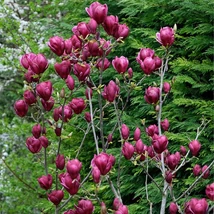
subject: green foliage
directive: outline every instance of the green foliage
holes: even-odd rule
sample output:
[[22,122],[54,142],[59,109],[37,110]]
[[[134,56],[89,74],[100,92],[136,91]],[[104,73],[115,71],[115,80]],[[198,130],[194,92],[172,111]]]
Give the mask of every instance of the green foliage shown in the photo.
[[[194,180],[192,173],[192,168],[196,162],[202,165],[209,164],[213,158],[213,130],[214,126],[213,115],[214,104],[212,91],[214,87],[213,80],[213,54],[214,50],[213,37],[213,12],[214,2],[207,0],[159,0],[122,0],[118,1],[108,0],[100,3],[107,3],[109,7],[109,14],[118,15],[120,21],[127,24],[130,28],[130,35],[120,47],[113,51],[109,58],[123,55],[129,58],[134,73],[133,82],[138,82],[143,76],[141,70],[134,60],[140,48],[147,47],[155,49],[157,55],[162,56],[163,51],[155,40],[155,34],[161,27],[177,25],[176,41],[171,50],[169,70],[166,76],[167,81],[172,82],[172,89],[163,107],[163,118],[167,118],[170,122],[170,131],[165,133],[169,139],[169,149],[171,153],[177,151],[181,145],[188,146],[189,141],[195,138],[197,129],[203,120],[210,122],[198,139],[202,144],[202,150],[199,157],[193,159],[193,163],[184,167],[176,175],[174,182],[175,194],[177,198]],[[62,1],[57,0],[47,3],[43,1],[28,1],[27,5],[24,1],[17,1],[19,6],[24,10],[24,14],[18,14],[11,5],[2,4],[0,11],[4,18],[0,20],[0,25],[3,32],[0,36],[1,46],[0,73],[0,108],[2,115],[0,122],[0,150],[5,161],[15,174],[37,191],[33,191],[16,178],[9,168],[2,162],[0,169],[0,189],[1,211],[5,213],[53,213],[53,206],[46,198],[45,191],[40,190],[35,179],[43,174],[42,167],[43,163],[39,156],[30,154],[25,147],[25,140],[30,134],[33,121],[29,120],[25,121],[17,119],[14,115],[12,105],[14,101],[21,98],[24,84],[22,80],[23,70],[19,64],[19,57],[27,51],[42,52],[51,60],[55,60],[55,56],[51,53],[45,44],[51,36],[58,35],[68,39],[71,35],[71,28],[81,21],[88,21],[89,19],[84,10],[92,1],[86,0]],[[121,177],[121,192],[124,203],[128,205],[130,213],[149,213],[149,204],[146,199],[145,174],[141,166],[136,166],[122,157],[122,161],[120,169]],[[159,85],[158,76],[152,75],[144,80],[140,86],[134,89],[131,93],[126,112],[123,113],[122,121],[128,125],[132,134],[136,126],[145,128],[140,121],[144,119],[146,126],[156,123],[156,115],[152,106],[147,104],[144,100],[145,88],[151,85]],[[65,139],[61,151],[68,157],[75,157],[83,135],[82,131],[76,127],[86,128],[83,117],[79,116],[73,118],[73,126],[66,127],[64,134]],[[81,172],[83,176],[87,174],[94,152],[93,139],[90,134],[81,149],[81,160],[84,168]],[[160,192],[150,179],[148,185],[149,199],[153,204],[153,213],[158,213],[161,199]],[[104,179],[97,195],[104,200],[108,208],[112,208],[113,195],[107,183]],[[116,119],[113,107],[105,114],[105,136],[111,131],[110,127],[115,123]],[[54,169],[54,157],[57,146],[53,128],[49,128],[50,140],[53,146],[49,153],[49,161]],[[208,179],[200,182],[187,198],[191,196],[198,197],[204,197],[204,187],[212,181]],[[63,82],[54,79],[53,66],[50,66],[43,79],[53,78],[54,86],[58,89],[63,88]],[[119,150],[118,135],[115,134],[113,143],[108,151],[119,159]],[[111,77],[119,77],[111,67],[104,74],[104,84],[108,82]],[[159,185],[163,182],[156,168],[152,167],[149,171]],[[83,187],[94,194],[94,185],[90,177],[90,181]],[[111,173],[112,180],[116,181],[118,172],[118,162]],[[143,132],[142,137],[145,144],[150,145],[150,141]],[[80,91],[73,95],[84,97],[84,91]],[[72,208],[77,199],[67,205]],[[96,204],[95,213],[99,213],[99,205]],[[125,98],[128,94],[124,93],[120,95]],[[184,198],[178,202],[183,203]],[[171,200],[169,195],[168,204]]]

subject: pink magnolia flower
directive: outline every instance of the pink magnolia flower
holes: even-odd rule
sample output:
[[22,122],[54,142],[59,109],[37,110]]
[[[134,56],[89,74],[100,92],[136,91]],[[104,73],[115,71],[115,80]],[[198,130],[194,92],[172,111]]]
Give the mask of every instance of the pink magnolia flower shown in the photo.
[[185,147],[184,146],[180,146],[180,154],[183,156],[185,156],[187,152]]
[[98,26],[97,22],[92,18],[91,18],[87,25],[87,27],[89,31],[91,34],[95,34]]
[[42,148],[42,144],[40,140],[35,138],[36,137],[28,137],[26,140],[26,146],[30,152],[34,154],[35,153],[41,152],[40,151]]
[[164,47],[171,46],[174,42],[174,34],[175,34],[173,29],[169,27],[164,27],[159,30],[161,31],[156,34],[156,39],[161,45],[166,46]]
[[147,103],[152,104],[156,104],[158,102],[160,94],[160,89],[157,87],[152,87],[150,86],[146,89],[144,98]]
[[117,211],[114,212],[114,214],[128,214],[128,210],[127,206],[123,205],[120,205]]
[[100,170],[101,175],[106,175],[111,169],[115,162],[115,160],[114,156],[107,154],[103,152],[98,155],[94,155],[94,157],[91,162],[91,164],[93,168],[96,167]]
[[64,108],[60,107],[59,108],[58,115],[59,113],[59,118],[65,122],[67,122],[72,118],[73,114],[72,108],[68,105],[65,105]]
[[128,139],[130,132],[128,126],[126,124],[122,124],[121,129],[121,133],[124,140]]
[[205,198],[200,199],[192,198],[190,201],[185,204],[185,214],[206,214],[206,213],[208,209],[208,204]]
[[177,203],[171,202],[169,208],[169,213],[172,214],[177,214],[178,210],[178,208],[176,204]]
[[201,148],[201,145],[199,141],[195,140],[191,141],[189,144],[189,148],[193,156],[197,156]]
[[143,61],[140,62],[140,65],[142,69],[145,74],[150,75],[156,68],[155,60],[154,59],[150,57],[146,57]]
[[70,73],[71,69],[71,63],[68,61],[63,61],[60,63],[56,63],[54,66],[56,72],[62,79],[66,79]]
[[109,15],[111,16],[107,16],[104,21],[102,25],[107,34],[112,36],[115,35],[118,30],[119,26],[119,21],[117,16]]
[[75,86],[75,82],[73,78],[71,77],[73,76],[68,75],[66,79],[66,83],[67,87],[71,90],[73,90]]
[[199,176],[199,175],[201,172],[201,166],[197,164],[193,167],[193,172],[194,176]]
[[29,60],[31,60],[35,58],[36,56],[36,54],[32,53],[27,53],[29,54],[25,54],[21,57],[20,62],[20,64],[26,69],[28,69],[30,67],[29,62]]
[[77,206],[75,206],[76,208],[75,214],[92,214],[94,209],[94,207],[91,201],[89,200],[81,200],[79,201]]
[[164,135],[158,136],[158,135],[154,138],[153,139],[152,144],[154,149],[156,153],[160,154],[166,149],[168,144],[168,140],[166,136]]
[[127,71],[129,63],[129,60],[125,57],[124,56],[118,57],[116,56],[114,60],[113,59],[112,64],[114,68],[119,74],[124,73]]
[[85,119],[89,124],[91,121],[91,117],[90,112],[85,112]]
[[25,80],[29,83],[36,82],[40,81],[39,80],[39,76],[33,72],[31,68],[29,66],[28,70],[24,75]]
[[93,2],[90,6],[86,8],[86,11],[90,17],[94,19],[98,24],[100,24],[104,21],[107,16],[108,10],[108,6],[105,4],[103,5],[98,2]]
[[148,57],[153,58],[155,53],[154,50],[153,50],[149,48],[142,48],[138,54],[137,58],[136,59],[138,63],[139,63]]
[[45,81],[47,82],[42,82],[37,85],[36,87],[36,91],[39,97],[46,101],[48,101],[50,99],[52,92],[52,83],[49,81]]
[[113,36],[115,39],[122,38],[124,40],[129,34],[129,29],[127,25],[125,24],[119,24],[118,27],[117,31],[114,32]]
[[[210,173],[210,172],[207,165],[204,165],[201,170],[201,172],[205,174],[203,174],[202,178],[207,179],[209,177]],[[204,172],[205,172],[206,173],[204,173]]]
[[161,126],[164,131],[168,131],[169,127],[169,123],[168,119],[163,119],[165,120],[161,121]]
[[56,167],[61,170],[63,170],[65,166],[65,159],[64,155],[60,154],[58,154],[55,161]]
[[84,39],[90,34],[87,24],[85,22],[82,22],[78,23],[78,25],[74,27],[73,28],[72,30],[74,34],[78,35],[76,36],[80,36]]
[[137,127],[135,130],[134,135],[134,139],[135,141],[139,140],[141,135],[141,131],[140,128]]
[[49,144],[48,141],[47,137],[45,136],[41,136],[39,139],[42,145],[42,147],[47,148]]
[[52,177],[49,173],[48,175],[44,175],[37,179],[40,186],[42,188],[46,190],[50,189],[52,185],[52,181],[53,181]]
[[43,54],[38,54],[33,58],[28,58],[29,68],[36,74],[40,74],[42,73],[47,69],[48,65],[48,61],[44,56]]
[[72,159],[74,160],[69,160],[67,163],[66,167],[67,171],[72,179],[73,179],[77,178],[79,174],[82,167],[82,163],[77,159]]
[[74,69],[73,71],[75,75],[76,75],[80,82],[81,81],[85,81],[85,80],[90,74],[90,65],[86,63],[83,63],[81,64],[78,63],[74,65]]
[[206,186],[206,190],[205,191],[208,198],[212,201],[214,201],[214,183],[213,183],[211,184],[210,184]]
[[153,124],[155,125],[150,125],[150,126],[146,128],[146,131],[147,135],[152,137],[154,134],[159,134],[158,128],[157,125]]
[[59,56],[63,55],[65,47],[64,39],[58,36],[53,36],[55,37],[51,37],[49,40],[48,45],[53,52],[57,55]]
[[136,141],[135,146],[135,151],[137,154],[141,154],[145,152],[145,150],[147,150],[146,144],[145,146],[141,139],[140,139]]
[[15,112],[19,117],[23,117],[27,114],[28,110],[28,106],[26,102],[23,100],[19,100],[15,102],[14,107]]
[[103,89],[102,95],[104,98],[105,99],[110,102],[113,102],[118,95],[120,90],[118,85],[113,81],[111,80],[107,86],[105,84],[104,89],[104,91]]
[[122,152],[124,156],[127,160],[130,160],[132,157],[134,153],[135,149],[133,145],[127,142],[126,141],[123,145],[122,150]]
[[40,124],[37,124],[33,126],[32,131],[33,136],[38,139],[40,137],[42,130],[42,128]]
[[75,114],[79,114],[83,112],[82,111],[86,108],[86,106],[85,102],[83,98],[73,98],[71,102],[70,101],[69,105],[73,110]]
[[52,202],[54,205],[58,205],[60,203],[64,196],[64,192],[61,190],[54,190],[49,194],[48,195],[48,200]]
[[37,102],[35,94],[31,91],[30,90],[26,90],[23,95],[25,102],[29,105],[31,105]]
[[170,83],[166,82],[164,82],[163,87],[163,89],[165,93],[169,93],[169,92],[171,88]]
[[78,192],[80,184],[80,175],[79,175],[74,179],[72,179],[69,173],[63,173],[59,175],[59,178],[60,182],[65,189],[67,190],[70,195],[74,195]]
[[41,99],[41,101],[43,108],[47,111],[49,111],[53,108],[55,101],[53,97],[50,97],[48,101],[46,101],[43,99]]
[[101,174],[99,169],[97,168],[99,167],[94,166],[92,170],[92,174],[93,180],[95,183],[99,183],[100,181]]
[[166,159],[166,163],[171,170],[174,170],[179,163],[180,159],[174,154],[171,154],[167,156]]
[[170,171],[166,171],[165,176],[165,180],[168,181],[166,182],[170,184],[172,182],[173,176],[172,172]]
[[106,58],[105,57],[104,62],[101,58],[97,60],[97,62],[96,67],[101,71],[105,71],[108,67],[109,69],[110,64],[111,64],[109,60]]

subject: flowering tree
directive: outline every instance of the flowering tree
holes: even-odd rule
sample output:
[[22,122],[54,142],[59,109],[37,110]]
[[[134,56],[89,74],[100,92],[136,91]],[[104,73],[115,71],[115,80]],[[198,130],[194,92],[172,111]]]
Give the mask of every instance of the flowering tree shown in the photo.
[[[133,81],[134,70],[129,66],[129,59],[123,56],[116,56],[110,61],[110,53],[123,42],[130,32],[128,26],[120,23],[117,16],[108,15],[108,6],[95,2],[85,9],[91,19],[88,23],[80,22],[72,29],[73,35],[66,40],[58,36],[50,38],[48,45],[53,53],[59,57],[54,65],[54,70],[58,76],[57,80],[45,79],[45,72],[49,65],[48,61],[43,54],[27,53],[19,60],[25,70],[24,75],[26,86],[22,99],[15,102],[14,107],[16,114],[21,117],[28,115],[36,122],[32,129],[32,135],[26,139],[26,146],[31,153],[38,154],[44,151],[43,157],[38,156],[44,160],[44,174],[37,178],[40,187],[47,192],[47,197],[55,206],[55,213],[61,212],[72,199],[79,201],[73,209],[63,212],[68,214],[93,213],[95,204],[99,204],[102,214],[112,212],[106,206],[104,201],[99,196],[99,189],[104,181],[107,181],[115,198],[113,204],[113,212],[117,214],[128,214],[128,207],[124,205],[121,193],[121,165],[123,157],[138,167],[142,168],[146,175],[145,185],[146,197],[149,205],[146,209],[152,213],[153,206],[147,186],[149,178],[154,184],[162,197],[160,213],[165,213],[169,194],[171,202],[169,208],[170,213],[206,213],[209,209],[207,200],[193,198],[183,204],[183,200],[201,178],[206,179],[209,175],[209,170],[214,163],[202,166],[196,165],[193,169],[194,176],[198,176],[185,192],[173,193],[173,180],[180,169],[200,152],[201,144],[198,139],[201,133],[207,124],[203,122],[197,131],[194,139],[190,141],[188,150],[183,146],[176,152],[172,154],[168,148],[167,132],[170,126],[168,119],[162,117],[162,108],[171,88],[172,83],[164,82],[164,76],[168,69],[171,47],[174,43],[176,28],[164,27],[156,35],[156,39],[161,45],[163,49],[163,57],[155,56],[155,51],[148,48],[142,48],[135,59],[142,69],[142,78],[137,82]],[[123,115],[126,110],[131,94],[145,79],[156,74],[160,79],[159,85],[151,86],[145,89],[144,99],[149,105],[153,105],[156,115],[157,123],[149,125],[145,130],[136,127],[132,138],[128,125],[123,122]],[[87,124],[85,129],[80,128],[84,134],[75,157],[66,157],[60,151],[66,136],[62,134],[66,132],[67,127],[72,125],[73,118],[84,113],[85,124]],[[86,138],[92,132],[94,139],[94,146],[96,153],[91,159],[91,166],[85,177],[81,179],[81,170],[83,166],[80,153]],[[117,160],[113,155],[108,153],[115,134],[119,132],[120,153]],[[104,75],[111,64],[120,77],[103,84]],[[157,183],[149,172],[149,166],[155,166],[161,173],[161,182]],[[110,115],[112,110],[117,119],[116,123],[106,129],[106,119],[105,114]],[[94,183],[94,190],[95,194],[91,194],[84,186],[92,176]],[[49,143],[49,132],[54,132],[57,137],[57,147]],[[213,184],[206,186],[206,196],[213,201]],[[111,171],[117,164],[117,180],[112,180]],[[144,144],[140,134],[144,131],[147,135],[148,145]],[[49,155],[54,153],[55,171],[49,160]],[[56,88],[57,81],[61,81],[65,84],[63,88]],[[76,96],[80,90],[85,90],[85,96]],[[65,170],[61,174],[60,170]]]

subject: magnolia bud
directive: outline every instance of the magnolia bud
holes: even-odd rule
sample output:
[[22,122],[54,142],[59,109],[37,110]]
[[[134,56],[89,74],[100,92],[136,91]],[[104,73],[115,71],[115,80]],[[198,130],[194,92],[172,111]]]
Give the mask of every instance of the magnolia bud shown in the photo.
[[75,86],[75,82],[73,78],[69,75],[68,75],[66,80],[66,84],[69,89],[72,90],[73,90]]
[[189,144],[189,148],[193,156],[197,156],[201,148],[201,145],[199,141],[195,140],[191,141]]
[[196,164],[193,168],[193,172],[194,176],[199,176],[200,172],[201,174],[201,169],[200,165]]
[[160,94],[160,89],[157,87],[152,87],[150,86],[146,89],[144,98],[147,103],[152,104],[156,104],[158,102]]
[[161,123],[161,126],[164,131],[168,131],[169,127],[169,123],[168,119],[164,119]]
[[100,181],[101,174],[100,173],[100,169],[99,171],[98,167],[94,166],[96,167],[93,167],[92,172],[93,181],[96,183],[99,183]]
[[127,140],[129,136],[130,132],[128,127],[124,124],[122,124],[121,129],[121,133],[124,140]]
[[113,137],[112,133],[110,133],[107,138],[108,143],[112,142],[112,135]]
[[55,131],[56,136],[61,136],[61,130],[62,132],[61,128],[57,127],[56,126]]
[[85,119],[89,124],[91,121],[91,117],[90,112],[85,112]]
[[177,203],[171,202],[169,208],[169,213],[172,214],[177,214],[178,210],[178,208],[176,204]]
[[74,179],[78,176],[80,171],[82,167],[82,163],[77,159],[72,159],[74,160],[69,160],[67,163],[66,167],[67,171],[71,177],[73,179]]
[[36,97],[32,91],[28,90],[26,90],[23,95],[24,97],[25,102],[29,105],[33,105],[32,104],[37,102]]
[[206,190],[205,191],[208,198],[212,201],[214,201],[214,183],[211,184],[206,186]]
[[44,148],[47,148],[49,144],[48,141],[48,140],[45,136],[41,136],[39,139],[41,143]]
[[32,131],[33,136],[38,139],[40,137],[42,130],[41,125],[39,124],[37,124],[33,126]]
[[28,110],[28,106],[24,100],[19,100],[17,101],[16,101],[14,105],[14,109],[15,111],[18,116],[23,117],[27,114]]
[[122,152],[124,156],[127,160],[130,160],[131,159],[133,155],[135,150],[133,145],[127,142],[125,142],[122,148]]
[[173,176],[171,172],[169,171],[168,170],[165,174],[165,180],[168,181],[166,182],[170,184],[172,182]]
[[48,175],[45,175],[37,179],[39,183],[40,187],[46,190],[50,189],[52,185],[52,181],[53,181],[52,177],[49,173]]
[[203,172],[206,171],[203,175],[202,178],[207,179],[209,177],[210,173],[210,172],[207,165],[204,165],[201,170],[203,174]]
[[129,64],[129,60],[125,57],[124,56],[118,57],[116,56],[114,60],[113,59],[112,64],[115,70],[120,74],[122,73],[122,74],[126,72],[127,69]]
[[64,155],[58,154],[56,158],[56,159],[55,163],[57,168],[61,170],[63,170],[65,165],[65,159]]
[[187,152],[185,147],[184,146],[180,146],[180,154],[183,156],[185,156]]
[[49,194],[48,195],[48,200],[52,202],[53,204],[57,206],[61,201],[62,200],[64,196],[64,192],[61,190],[54,190]]
[[164,82],[163,87],[163,89],[165,93],[169,93],[169,92],[171,88],[170,83],[166,82]]
[[136,141],[140,139],[141,133],[140,129],[137,127],[134,133],[134,140]]
[[64,42],[63,38],[62,38],[58,36],[53,36],[55,37],[51,37],[49,40],[48,45],[50,48],[56,55],[61,56],[64,52],[65,45]]

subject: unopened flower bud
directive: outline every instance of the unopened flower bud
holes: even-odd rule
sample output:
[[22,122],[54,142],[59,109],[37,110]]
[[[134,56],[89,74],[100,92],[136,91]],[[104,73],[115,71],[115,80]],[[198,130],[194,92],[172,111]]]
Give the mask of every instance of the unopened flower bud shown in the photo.
[[126,72],[129,64],[129,60],[125,57],[124,56],[118,57],[116,56],[114,60],[113,59],[112,64],[115,70],[120,74],[122,74]]
[[163,119],[165,120],[161,121],[161,126],[164,131],[168,131],[169,127],[169,123],[168,119]]
[[24,97],[25,102],[29,105],[33,105],[32,104],[37,102],[36,97],[32,91],[28,90],[26,90],[23,95]]
[[63,38],[62,38],[58,36],[53,36],[55,37],[51,37],[49,40],[48,46],[50,47],[50,48],[56,55],[61,56],[64,52],[65,45],[64,42]]
[[171,88],[170,83],[166,82],[164,82],[163,87],[163,89],[165,93],[169,93]]
[[193,156],[197,156],[201,148],[201,145],[199,141],[195,140],[191,141],[189,144],[189,148]]
[[207,179],[209,177],[210,173],[210,172],[207,165],[204,165],[201,170],[202,172],[203,173],[204,173],[202,177],[202,178]]
[[194,176],[199,176],[199,175],[201,172],[201,166],[197,164],[193,167],[193,172]]
[[126,124],[122,124],[121,129],[121,133],[124,140],[127,140],[129,136],[130,132],[128,126],[127,128]]
[[26,102],[23,100],[20,100],[16,101],[14,105],[14,109],[17,115],[21,117],[23,117],[27,114],[28,110],[28,106]]
[[146,89],[144,98],[147,103],[152,104],[156,104],[158,102],[160,94],[160,89],[157,87],[152,87],[150,86]]
[[54,190],[49,194],[48,195],[48,200],[52,202],[53,204],[57,206],[61,201],[62,200],[64,196],[64,192],[61,190]]
[[71,77],[73,76],[68,75],[66,80],[66,84],[69,89],[72,90],[73,90],[75,86],[75,82],[73,78]]
[[85,119],[89,124],[91,121],[91,117],[90,112],[85,112]]
[[57,168],[61,170],[63,170],[65,166],[65,159],[64,155],[60,154],[58,154],[56,158],[56,159],[55,163]]
[[45,136],[41,136],[39,139],[41,143],[44,148],[47,148],[49,144],[48,141],[48,140]]
[[73,179],[77,178],[77,175],[78,177],[80,171],[82,167],[82,163],[77,159],[72,159],[74,160],[69,160],[67,163],[66,167],[67,171],[71,177]]
[[171,202],[169,208],[169,213],[172,214],[177,214],[178,210],[178,208],[176,204],[177,203]]
[[104,98],[105,99],[110,102],[113,102],[116,98],[118,95],[120,90],[117,84],[115,84],[115,82],[111,80],[107,86],[105,85],[104,89],[102,93],[102,95]]
[[41,134],[42,128],[40,124],[37,124],[33,126],[32,131],[33,136],[38,139],[39,138]]
[[45,175],[37,179],[40,186],[42,188],[46,190],[50,189],[52,185],[52,181],[53,181],[52,177],[49,173],[48,175]]
[[135,150],[133,145],[127,142],[126,141],[123,145],[122,150],[122,152],[124,156],[127,160],[130,160],[131,159],[133,155]]
[[135,130],[134,135],[134,140],[136,141],[140,139],[141,134],[141,130],[137,127]]
[[57,127],[56,126],[55,131],[56,136],[61,136],[61,130],[62,132],[61,128]]
[[185,156],[187,152],[185,147],[184,146],[180,146],[180,154],[183,156]]
[[211,184],[210,184],[206,186],[206,190],[205,191],[208,198],[212,201],[214,201],[214,183],[213,183]]
[[96,167],[93,167],[92,172],[93,181],[96,183],[99,183],[100,181],[101,174],[100,173],[100,169],[99,171],[98,167],[94,166]]

